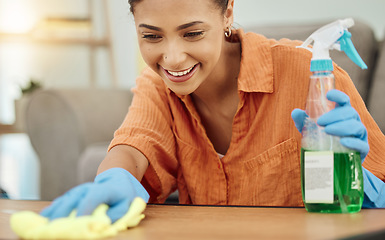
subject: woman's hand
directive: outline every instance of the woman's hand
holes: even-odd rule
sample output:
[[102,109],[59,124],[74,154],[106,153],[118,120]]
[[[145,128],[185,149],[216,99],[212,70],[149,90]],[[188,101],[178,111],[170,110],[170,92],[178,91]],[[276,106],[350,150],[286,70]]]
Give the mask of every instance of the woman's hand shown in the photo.
[[[325,132],[329,134],[341,137],[340,143],[346,147],[360,152],[362,163],[369,151],[369,147],[366,128],[362,123],[356,110],[351,106],[349,97],[344,93],[338,90],[330,90],[327,94],[327,99],[336,103],[336,108],[322,115],[317,121],[318,125],[325,127]],[[300,132],[302,131],[303,123],[307,115],[302,109],[294,109],[292,112],[292,118],[294,121],[295,125]]]
[[93,183],[85,183],[73,188],[60,197],[54,200],[52,204],[43,210],[40,214],[52,220],[57,218],[66,217],[74,210],[77,210],[77,216],[90,215],[100,204],[104,203],[109,206],[107,213],[113,223],[124,215],[128,210],[132,202],[135,197],[141,197],[148,203],[149,195],[137,179],[131,174],[123,168],[111,168],[97,175]]

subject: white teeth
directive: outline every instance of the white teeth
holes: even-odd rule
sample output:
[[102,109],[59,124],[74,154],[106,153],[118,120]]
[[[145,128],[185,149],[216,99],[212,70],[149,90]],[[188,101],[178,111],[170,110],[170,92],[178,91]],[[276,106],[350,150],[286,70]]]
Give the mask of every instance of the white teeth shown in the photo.
[[182,71],[176,72],[167,70],[168,73],[176,77],[184,76],[185,75],[189,73],[194,67],[193,65],[192,67],[191,67],[188,69],[184,71]]

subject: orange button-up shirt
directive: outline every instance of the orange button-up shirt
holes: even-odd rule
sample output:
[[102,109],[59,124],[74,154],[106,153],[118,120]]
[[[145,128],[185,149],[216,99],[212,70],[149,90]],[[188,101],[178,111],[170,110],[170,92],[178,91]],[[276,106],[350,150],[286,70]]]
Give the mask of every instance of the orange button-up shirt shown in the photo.
[[[131,107],[122,125],[115,133],[110,148],[120,144],[126,144],[134,147],[143,153],[150,162],[142,182],[150,195],[150,202],[163,202],[173,190],[179,189],[179,202],[185,204],[235,205],[284,206],[303,206],[301,194],[300,167],[300,147],[301,135],[296,129],[291,118],[291,111],[295,108],[304,109],[308,90],[311,53],[306,50],[295,48],[301,42],[284,39],[278,41],[269,39],[254,33],[245,33],[238,29],[237,34],[241,43],[242,53],[240,71],[238,78],[238,89],[240,101],[233,123],[230,147],[224,157],[220,158],[206,134],[198,113],[190,96],[181,96],[172,92],[158,75],[148,68],[138,78]],[[364,103],[349,77],[342,69],[335,65],[336,87],[349,95],[353,106],[358,112],[367,128],[371,150],[363,165],[383,181],[385,172],[385,138],[367,111]]]

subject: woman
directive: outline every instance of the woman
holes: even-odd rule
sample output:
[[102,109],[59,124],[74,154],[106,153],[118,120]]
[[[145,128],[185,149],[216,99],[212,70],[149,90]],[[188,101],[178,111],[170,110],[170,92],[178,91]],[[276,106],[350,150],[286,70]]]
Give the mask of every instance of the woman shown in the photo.
[[[134,197],[139,196],[151,202],[163,202],[170,193],[178,189],[180,203],[189,204],[284,206],[303,206],[301,195],[299,154],[301,135],[289,117],[294,108],[304,108],[308,88],[310,52],[296,48],[301,42],[285,40],[275,41],[253,33],[246,34],[241,30],[232,30],[234,0],[129,0],[135,21],[139,45],[143,58],[149,67],[138,77],[131,108],[122,125],[116,132],[105,159],[101,164],[94,182],[78,186],[56,200],[41,214],[52,219],[68,215],[74,207],[78,209],[78,215],[90,214],[100,203],[107,203],[110,207],[108,215],[114,222],[123,215]],[[367,182],[371,181],[376,186],[382,187],[385,173],[384,155],[385,138],[371,117],[348,75],[335,65],[336,88],[342,91],[332,91],[329,96],[330,100],[337,102],[337,110],[330,114],[324,124],[332,134],[341,136],[345,146],[359,151],[365,160],[364,166],[373,172],[375,176],[365,169],[365,206],[385,206],[383,202],[374,200],[380,196]],[[305,116],[303,111],[296,109],[292,114],[299,130]],[[343,124],[339,132],[333,131],[333,124]],[[368,148],[367,135],[373,148],[366,158]],[[368,129],[368,135],[359,118],[357,112]],[[342,110],[350,114],[338,115]],[[344,92],[351,96],[351,108],[349,98]]]

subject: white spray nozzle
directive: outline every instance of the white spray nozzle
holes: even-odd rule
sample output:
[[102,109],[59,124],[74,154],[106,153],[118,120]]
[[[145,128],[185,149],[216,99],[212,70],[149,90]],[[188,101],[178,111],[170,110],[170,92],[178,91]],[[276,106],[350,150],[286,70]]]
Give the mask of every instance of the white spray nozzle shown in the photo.
[[[312,52],[313,52],[312,60],[331,60],[329,50],[334,50],[344,51],[352,61],[362,68],[368,68],[358,54],[353,44],[350,39],[351,35],[347,30],[354,25],[354,21],[351,17],[346,19],[338,20],[322,27],[310,35],[303,43],[299,48],[304,48]],[[313,48],[307,47],[314,41]]]

